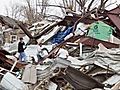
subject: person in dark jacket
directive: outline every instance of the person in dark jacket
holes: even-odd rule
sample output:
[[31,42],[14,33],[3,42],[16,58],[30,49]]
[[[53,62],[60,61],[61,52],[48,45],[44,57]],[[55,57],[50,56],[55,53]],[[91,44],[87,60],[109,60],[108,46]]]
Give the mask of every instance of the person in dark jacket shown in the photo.
[[19,56],[19,60],[21,61],[25,61],[26,60],[26,56],[24,50],[27,48],[25,47],[26,48],[22,47],[26,44],[23,42],[23,38],[20,38],[20,42],[18,44],[18,51],[20,55]]

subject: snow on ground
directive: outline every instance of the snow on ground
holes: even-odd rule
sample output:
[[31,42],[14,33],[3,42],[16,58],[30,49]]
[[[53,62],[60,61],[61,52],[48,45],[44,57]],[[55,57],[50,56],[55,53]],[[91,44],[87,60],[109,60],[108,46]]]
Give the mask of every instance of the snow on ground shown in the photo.
[[[25,51],[25,53],[27,56],[27,60],[30,60],[31,57],[35,57],[34,58],[37,63],[38,59],[37,57],[38,49],[38,45],[28,45]],[[42,45],[42,48],[47,48],[49,52],[50,51],[52,50],[52,45]]]

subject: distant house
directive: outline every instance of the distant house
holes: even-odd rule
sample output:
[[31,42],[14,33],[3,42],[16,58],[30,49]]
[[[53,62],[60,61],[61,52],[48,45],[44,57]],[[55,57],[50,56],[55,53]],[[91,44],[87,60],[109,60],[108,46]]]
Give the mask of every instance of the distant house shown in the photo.
[[12,43],[17,41],[19,38],[20,37],[26,36],[25,35],[23,31],[19,29],[8,28],[7,29],[4,25],[2,31],[3,29],[3,32],[4,42],[8,43]]
[[0,31],[3,33],[0,33],[0,35],[2,35],[0,39],[0,41],[2,37],[2,42],[5,43],[12,43],[18,40],[20,36],[21,37],[25,36],[24,32],[21,30],[15,21],[15,20],[9,17],[0,15],[0,20],[1,30]]

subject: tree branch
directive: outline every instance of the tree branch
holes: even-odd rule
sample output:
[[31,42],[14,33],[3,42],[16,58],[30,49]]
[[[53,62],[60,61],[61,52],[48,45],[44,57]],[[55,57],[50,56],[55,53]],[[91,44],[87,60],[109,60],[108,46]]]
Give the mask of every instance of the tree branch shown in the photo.
[[106,8],[118,2],[116,1],[112,3],[111,3],[104,8]]
[[79,0],[76,0],[76,1],[81,8],[82,3],[81,0],[77,1]]
[[95,0],[92,0],[88,6],[87,12],[88,11],[89,11],[92,5]]
[[68,8],[63,6],[57,5],[44,5],[38,4],[38,6],[42,6],[53,7],[58,7],[67,9]]
[[55,17],[62,20],[64,18],[54,15],[47,14],[47,15],[44,16],[47,17]]

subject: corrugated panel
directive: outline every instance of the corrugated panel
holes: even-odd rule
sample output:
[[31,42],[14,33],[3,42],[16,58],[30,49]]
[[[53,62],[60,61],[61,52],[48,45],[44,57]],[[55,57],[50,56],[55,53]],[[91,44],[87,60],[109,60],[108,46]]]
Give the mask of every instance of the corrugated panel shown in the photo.
[[118,7],[112,10],[107,14],[110,19],[115,25],[119,30],[120,32],[120,8]]
[[114,43],[112,43],[105,41],[100,40],[90,37],[86,37],[88,36],[84,37],[81,37],[79,41],[77,42],[82,43],[85,45],[94,46],[98,46],[98,44],[102,43],[105,47],[110,48],[119,48],[119,45]]
[[68,81],[75,89],[76,90],[90,90],[94,88],[103,88],[104,86],[104,85],[95,80],[91,77],[83,73],[82,72],[75,69],[69,66],[66,70],[65,73],[67,74],[64,75],[64,79]]

